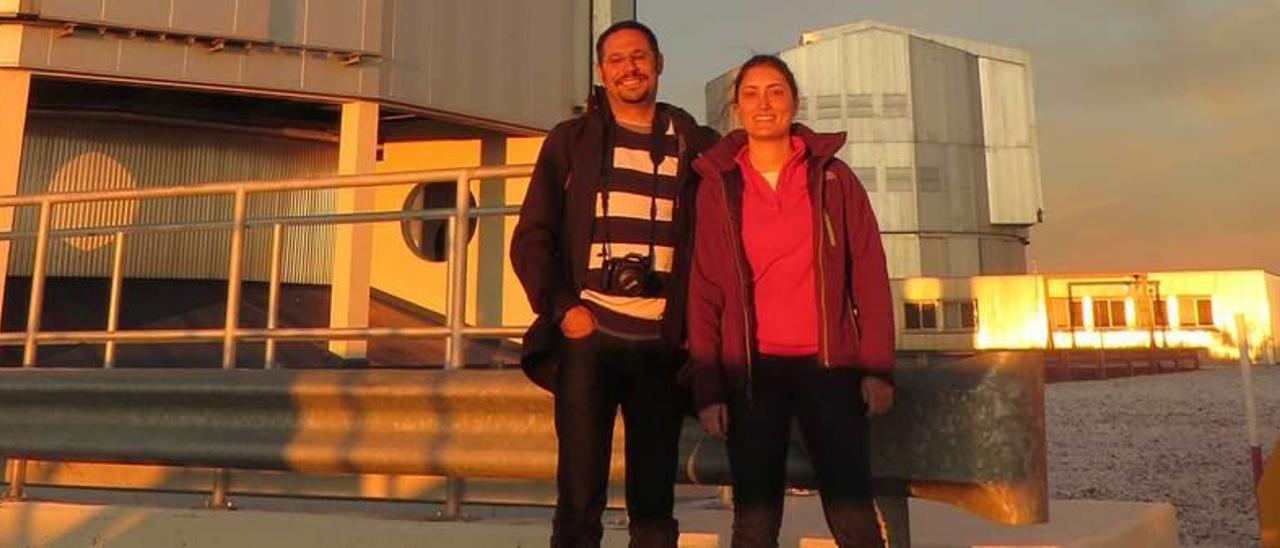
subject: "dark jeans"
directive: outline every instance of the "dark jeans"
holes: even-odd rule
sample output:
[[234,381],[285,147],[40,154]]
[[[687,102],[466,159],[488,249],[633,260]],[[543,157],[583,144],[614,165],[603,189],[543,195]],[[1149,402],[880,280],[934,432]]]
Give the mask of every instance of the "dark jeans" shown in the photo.
[[601,518],[606,502],[615,414],[620,405],[625,426],[626,496],[632,547],[675,548],[679,531],[673,513],[678,440],[682,418],[675,385],[676,364],[669,352],[664,351],[659,343],[640,343],[622,340],[598,332],[585,339],[568,341],[566,362],[560,367],[555,405],[555,418],[559,447],[557,482],[558,499],[551,540],[552,548],[599,547],[603,533]]
[[825,516],[834,540],[843,548],[884,547],[871,487],[868,421],[860,388],[862,375],[853,369],[824,369],[812,358],[762,356],[755,364],[750,404],[744,390],[730,397],[728,444],[734,499],[733,548],[776,547],[783,514],[785,465],[793,416],[799,425],[802,439],[814,466]]

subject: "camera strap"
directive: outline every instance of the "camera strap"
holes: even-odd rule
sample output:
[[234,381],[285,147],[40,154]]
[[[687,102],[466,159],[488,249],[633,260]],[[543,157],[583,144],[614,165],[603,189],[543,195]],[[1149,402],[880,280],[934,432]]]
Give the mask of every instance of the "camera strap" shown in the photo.
[[[655,114],[651,127],[649,153],[652,166],[651,179],[652,183],[650,197],[651,199],[648,250],[651,268],[656,267],[656,256],[657,194],[660,189],[660,167],[666,157],[665,144],[666,127],[658,127],[664,119],[660,112]],[[612,239],[610,229],[609,200],[610,196],[609,177],[605,176],[602,183],[601,206],[604,225],[604,240],[602,248],[603,259],[607,260],[613,257],[611,247]]]
[[659,128],[660,114],[656,113],[651,131],[650,158],[653,166],[652,177],[650,217],[650,229],[648,251],[650,267],[651,271],[656,271],[656,259],[655,255],[656,239],[657,211],[656,201],[659,190],[659,169],[666,156],[665,152],[664,140],[666,127]]

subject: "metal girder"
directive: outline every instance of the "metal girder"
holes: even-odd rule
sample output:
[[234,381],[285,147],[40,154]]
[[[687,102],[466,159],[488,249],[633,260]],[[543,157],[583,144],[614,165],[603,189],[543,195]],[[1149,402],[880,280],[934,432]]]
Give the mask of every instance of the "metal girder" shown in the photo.
[[[33,370],[0,370],[0,455],[47,460],[141,463],[315,472],[398,473],[460,477],[550,480],[555,476],[556,452],[551,396],[530,384],[518,371],[294,370]],[[929,366],[899,366],[896,410],[873,424],[873,465],[875,477],[907,483],[911,495],[949,503],[1003,524],[1031,524],[1047,520],[1047,490],[1042,370],[1035,353],[992,353],[966,360]],[[724,445],[705,437],[691,420],[682,436],[680,482],[724,485],[730,482]],[[792,485],[811,486],[813,477],[802,447],[793,443],[788,476]],[[624,466],[621,435],[615,434],[612,477],[620,479]]]

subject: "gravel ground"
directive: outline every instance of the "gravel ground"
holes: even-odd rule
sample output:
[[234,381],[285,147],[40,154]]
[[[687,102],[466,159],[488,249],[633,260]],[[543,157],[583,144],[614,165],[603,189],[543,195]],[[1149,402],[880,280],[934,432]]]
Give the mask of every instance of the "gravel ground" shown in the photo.
[[[1049,445],[1049,480],[1053,498],[1171,502],[1177,507],[1182,546],[1235,548],[1258,546],[1258,534],[1243,410],[1241,382],[1238,368],[1216,367],[1200,371],[1109,380],[1049,384],[1046,390],[1046,409]],[[1270,452],[1280,431],[1280,366],[1259,366],[1253,379],[1263,451]]]

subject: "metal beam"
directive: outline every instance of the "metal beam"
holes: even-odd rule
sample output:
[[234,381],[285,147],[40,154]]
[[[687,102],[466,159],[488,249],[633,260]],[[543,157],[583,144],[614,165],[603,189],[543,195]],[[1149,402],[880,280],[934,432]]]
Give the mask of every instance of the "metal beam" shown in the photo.
[[[20,180],[20,170],[31,83],[31,72],[22,70],[0,69],[0,196],[4,196],[17,194]],[[8,269],[10,242],[0,242],[0,305],[2,305],[5,285],[5,277]],[[6,232],[12,229],[15,207],[0,207],[0,232]]]
[[[335,328],[368,326],[369,302],[373,248],[372,227],[365,225],[343,225],[335,228],[330,325]],[[378,131],[378,104],[369,102],[353,102],[343,105],[342,111],[339,171],[340,175],[362,175],[375,173]],[[347,188],[337,191],[336,210],[340,213],[354,213],[371,212],[375,207],[375,190],[368,188]],[[359,361],[366,359],[367,343],[363,341],[336,341],[330,343],[329,350],[346,360]]]
[[[475,297],[469,299],[476,307],[476,324],[489,327],[502,325],[503,317],[504,284],[503,280],[507,258],[507,245],[505,231],[506,217],[489,217],[479,220],[477,228],[477,260],[474,269],[476,273]],[[489,134],[482,140],[481,158],[483,166],[498,166],[507,165],[507,136],[500,134]],[[506,207],[506,180],[501,178],[482,180],[479,185],[479,203],[481,207],[497,208]]]
[[[549,480],[555,477],[556,451],[551,398],[514,371],[402,371],[380,370],[306,371],[287,370],[253,371],[187,370],[0,370],[0,455],[48,460],[141,463],[291,471],[411,474],[459,477]],[[994,353],[958,362],[924,367],[901,364],[898,375],[899,397],[894,412],[873,424],[873,469],[878,479],[906,482],[910,495],[947,502],[1004,525],[1047,521],[1047,489],[1042,371],[1037,353]],[[686,424],[680,447],[680,480],[685,483],[728,484],[729,476],[725,448],[691,423]],[[788,466],[790,483],[810,487],[814,478],[801,448],[793,444]],[[613,455],[612,478],[621,479],[625,464],[622,453]]]
[[[20,179],[20,171],[31,84],[31,72],[22,70],[0,69],[0,195],[17,195]],[[7,479],[8,486],[4,498],[18,499],[23,496],[23,485],[26,466],[25,460],[4,461],[4,475]],[[9,262],[10,241],[0,241],[0,308],[2,308]],[[0,232],[7,232],[12,229],[15,207],[0,207]]]

